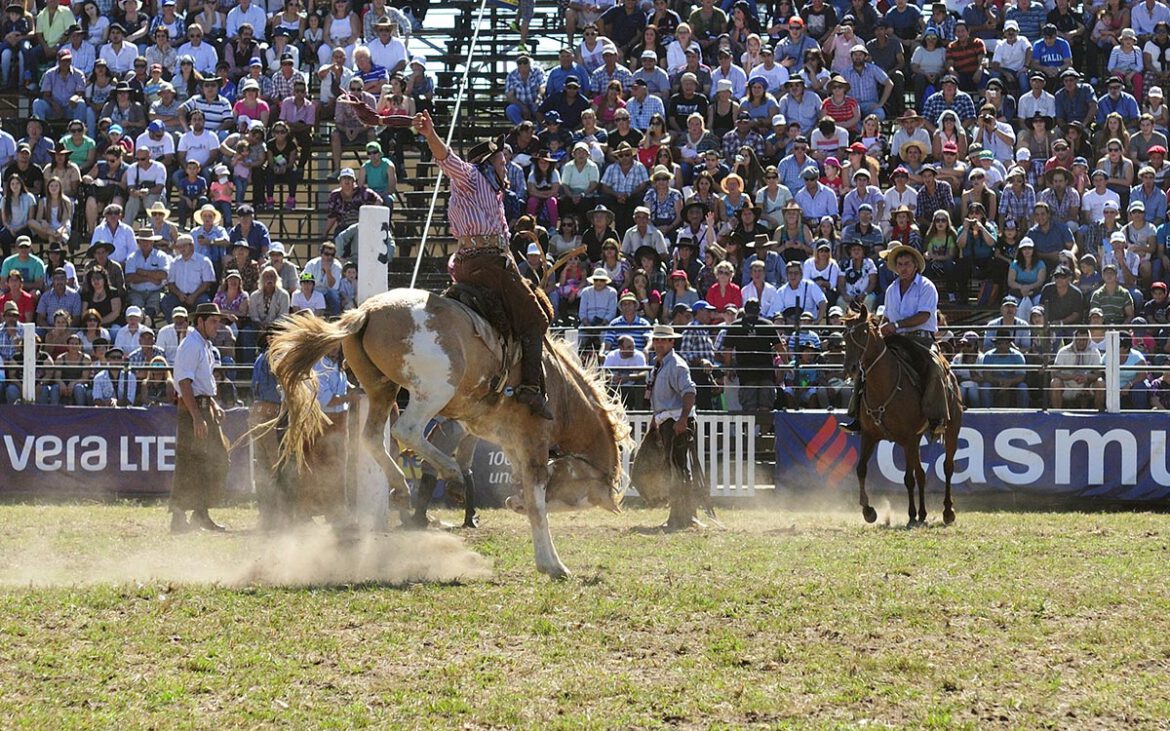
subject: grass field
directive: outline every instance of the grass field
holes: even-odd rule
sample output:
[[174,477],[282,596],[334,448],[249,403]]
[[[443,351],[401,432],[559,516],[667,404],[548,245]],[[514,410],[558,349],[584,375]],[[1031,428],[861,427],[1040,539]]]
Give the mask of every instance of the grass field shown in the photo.
[[[0,514],[0,728],[22,728],[516,728],[1166,728],[1170,718],[1170,603],[1167,516],[1147,514],[963,514],[954,527],[909,530],[861,524],[860,516],[723,510],[724,529],[668,537],[637,531],[665,519],[662,510],[554,515],[554,537],[575,578],[555,584],[535,574],[526,525],[519,516],[489,510],[483,528],[463,540],[440,532],[375,539],[339,549],[325,533],[273,539],[246,533],[170,537],[163,509],[128,506],[5,506]],[[254,513],[241,510],[217,513],[237,528],[254,523]],[[335,581],[333,586],[272,586],[306,581]]]

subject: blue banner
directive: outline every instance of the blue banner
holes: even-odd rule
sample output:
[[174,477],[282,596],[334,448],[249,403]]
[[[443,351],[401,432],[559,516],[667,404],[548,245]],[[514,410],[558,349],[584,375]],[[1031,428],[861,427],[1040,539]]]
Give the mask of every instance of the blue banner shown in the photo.
[[[953,486],[960,494],[990,494],[1011,492],[1044,496],[1108,499],[1126,501],[1163,501],[1170,497],[1170,465],[1167,460],[1167,416],[1159,412],[1117,414],[1004,411],[975,411],[965,413],[957,451]],[[838,414],[822,412],[774,412],[776,461],[775,480],[778,487],[814,484],[841,490],[855,490],[860,438],[838,430]],[[904,462],[900,449],[890,442],[883,442],[876,448],[867,477],[867,490],[906,492],[902,482]],[[923,448],[922,457],[930,492],[942,491],[942,446],[937,441]]]
[[[175,407],[132,408],[66,407],[19,405],[0,407],[0,494],[85,495],[97,498],[110,495],[131,496],[168,496],[174,469],[177,424]],[[242,444],[230,453],[228,491],[251,492],[249,445]],[[239,408],[226,410],[224,428],[230,442],[237,439],[247,431],[247,409]]]

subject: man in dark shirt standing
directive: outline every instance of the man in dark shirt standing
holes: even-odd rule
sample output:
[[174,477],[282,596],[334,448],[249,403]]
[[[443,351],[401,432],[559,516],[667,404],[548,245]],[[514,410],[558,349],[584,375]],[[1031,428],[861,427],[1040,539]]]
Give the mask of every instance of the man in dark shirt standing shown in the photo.
[[633,46],[641,41],[642,31],[646,22],[646,17],[639,7],[638,0],[626,0],[610,8],[603,13],[599,21],[604,35],[615,43],[624,57],[628,58]]
[[730,325],[723,340],[722,362],[729,367],[735,366],[739,381],[738,392],[742,410],[762,415],[771,410],[776,396],[774,357],[776,353],[782,353],[784,345],[776,327],[760,317],[760,304],[758,300],[748,300],[744,305],[742,317]]

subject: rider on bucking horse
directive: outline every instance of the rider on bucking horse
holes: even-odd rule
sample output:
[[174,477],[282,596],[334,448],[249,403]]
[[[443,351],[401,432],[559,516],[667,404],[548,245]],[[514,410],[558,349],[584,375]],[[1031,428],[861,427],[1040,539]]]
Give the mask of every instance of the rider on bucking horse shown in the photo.
[[451,182],[447,211],[450,230],[459,245],[451,274],[457,282],[496,292],[501,298],[505,315],[521,347],[521,382],[516,391],[516,400],[529,407],[533,414],[552,420],[544,389],[542,358],[543,339],[549,325],[548,311],[520,273],[510,251],[510,234],[503,203],[508,184],[503,151],[495,141],[485,141],[470,148],[466,160],[460,159],[437,135],[430,113],[423,111],[411,118],[403,115],[380,115],[359,99],[347,95],[338,101],[353,105],[357,117],[368,126],[413,127],[426,141],[434,159]]
[[[881,254],[899,277],[886,291],[884,316],[885,320],[881,326],[881,334],[885,337],[897,334],[909,339],[928,351],[933,350],[938,329],[937,313],[938,305],[938,293],[935,284],[921,274],[925,269],[925,260],[922,253],[910,246],[896,245]],[[928,434],[933,437],[941,434],[949,419],[946,374],[937,356],[931,351],[929,357],[918,360],[929,363],[922,387],[921,409],[928,421]],[[853,421],[841,427],[848,432],[859,432],[861,428],[858,416],[864,385],[860,377],[855,386],[848,412]]]

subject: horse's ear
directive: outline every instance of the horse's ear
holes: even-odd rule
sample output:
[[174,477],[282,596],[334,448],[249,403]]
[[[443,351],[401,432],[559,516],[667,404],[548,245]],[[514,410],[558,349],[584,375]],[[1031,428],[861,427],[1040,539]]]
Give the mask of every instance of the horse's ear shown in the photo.
[[864,303],[857,300],[854,300],[850,307],[854,311],[858,313],[861,319],[868,319],[868,310]]

